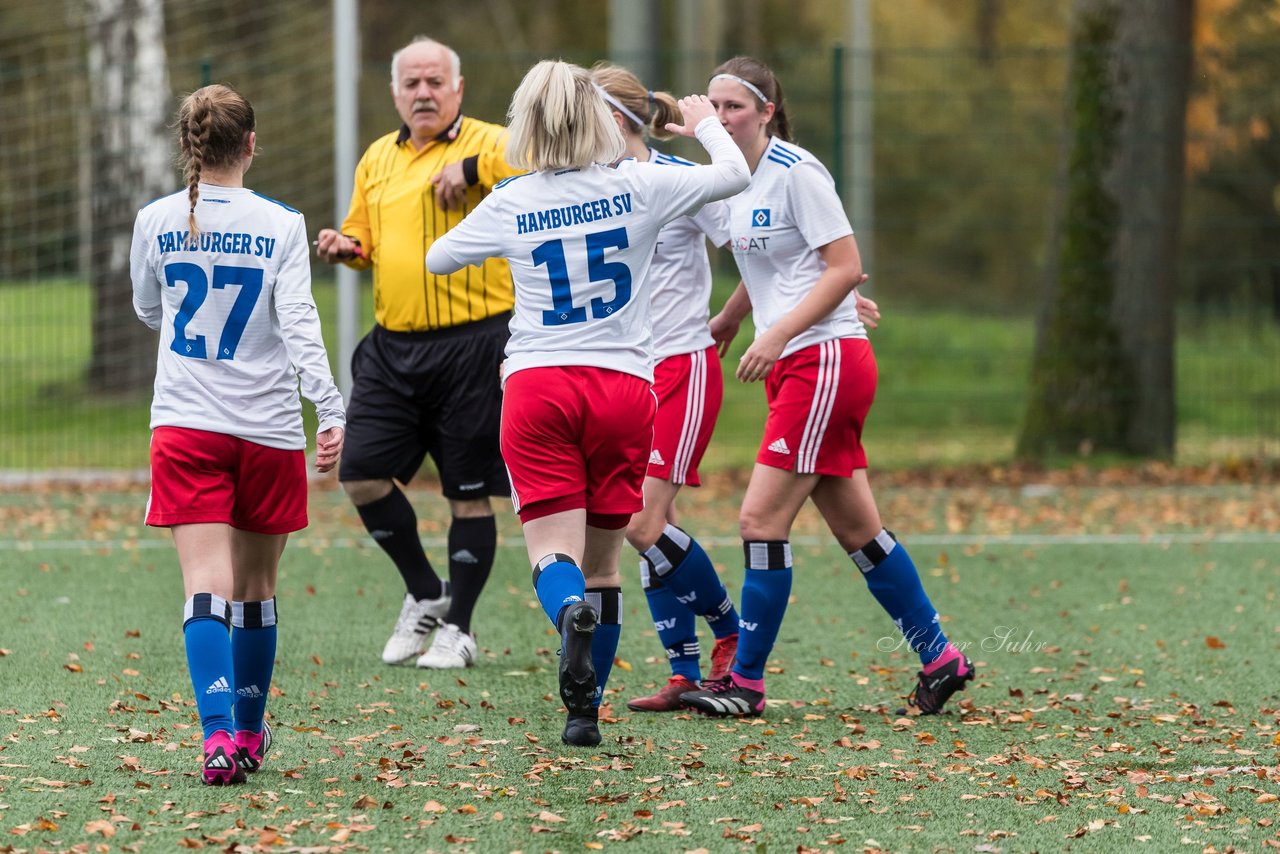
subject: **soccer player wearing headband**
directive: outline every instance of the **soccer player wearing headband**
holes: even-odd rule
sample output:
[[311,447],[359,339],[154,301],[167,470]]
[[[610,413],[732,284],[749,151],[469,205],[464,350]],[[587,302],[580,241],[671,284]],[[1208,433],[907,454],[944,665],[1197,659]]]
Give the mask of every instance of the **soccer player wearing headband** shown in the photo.
[[460,224],[430,247],[426,261],[431,273],[444,276],[496,255],[509,259],[515,286],[515,311],[507,353],[502,420],[502,454],[511,475],[513,504],[521,519],[537,598],[562,637],[559,688],[568,714],[561,739],[574,746],[599,744],[598,708],[616,650],[623,608],[618,563],[627,523],[643,506],[642,489],[651,448],[656,401],[653,393],[650,270],[659,233],[666,224],[745,188],[748,176],[742,154],[725,133],[705,95],[680,100],[681,122],[667,124],[667,131],[696,137],[712,157],[712,165],[674,168],[622,158],[626,144],[609,107],[585,69],[563,62],[543,61],[528,72],[511,100],[508,158],[532,172],[499,184]]
[[[655,628],[666,652],[670,673],[667,683],[651,695],[630,699],[626,705],[634,711],[676,711],[684,708],[679,695],[697,688],[701,680],[700,646],[696,629],[697,617],[704,616],[715,638],[707,680],[715,682],[727,675],[737,646],[738,613],[704,550],[692,535],[674,524],[676,496],[683,485],[700,486],[698,467],[709,443],[722,402],[723,380],[716,346],[707,327],[712,280],[706,242],[725,247],[729,240],[727,204],[721,200],[670,223],[661,230],[649,274],[657,412],[647,474],[644,481],[645,508],[633,516],[626,533],[628,542],[639,552],[641,581]],[[602,62],[593,67],[592,75],[626,140],[626,155],[642,162],[681,167],[695,164],[652,148],[644,137],[669,138],[664,125],[679,118],[675,100],[669,93],[648,91],[630,70]],[[859,311],[876,312],[873,301],[862,300]]]
[[[668,683],[652,695],[628,700],[628,707],[636,711],[675,711],[683,708],[679,696],[701,685],[700,652],[695,618],[704,616],[715,637],[709,679],[716,680],[727,675],[737,644],[738,614],[721,580],[696,538],[672,523],[675,499],[683,485],[699,486],[698,466],[709,443],[722,400],[723,381],[715,345],[707,326],[712,279],[706,245],[709,238],[716,247],[728,244],[728,207],[720,200],[679,218],[661,228],[649,272],[651,324],[657,410],[646,476],[643,482],[644,508],[633,516],[625,532],[628,543],[639,552],[641,581],[650,613],[672,670]],[[681,120],[675,98],[666,92],[650,92],[630,70],[602,62],[590,71],[626,143],[625,155],[640,162],[683,169],[695,164],[649,147],[645,137],[669,138],[665,125]]]
[[922,667],[910,701],[922,714],[939,713],[948,699],[974,677],[973,664],[947,640],[906,549],[883,527],[867,476],[867,458],[860,439],[877,383],[876,362],[856,307],[855,287],[863,278],[855,236],[829,173],[813,155],[793,142],[781,86],[770,68],[755,59],[737,56],[715,69],[707,90],[720,119],[753,170],[749,189],[729,200],[731,245],[743,282],[709,326],[723,353],[750,311],[757,335],[737,365],[736,376],[743,382],[764,381],[769,406],[764,435],[740,511],[746,571],[740,601],[740,630],[736,661],[728,678],[681,696],[690,707],[712,716],[759,716],[765,707],[764,669],[785,614],[792,581],[791,527],[802,505],[810,498],[878,601],[920,657]]
[[[384,663],[460,669],[475,664],[478,652],[470,621],[494,561],[497,533],[490,497],[510,494],[498,440],[501,393],[497,379],[514,299],[507,261],[496,258],[453,276],[428,275],[422,265],[423,250],[456,225],[500,181],[518,172],[503,159],[504,129],[462,114],[464,82],[456,52],[421,35],[393,55],[390,88],[403,125],[371,144],[357,166],[350,209],[340,231],[323,229],[316,240],[320,259],[373,271],[375,324],[353,355],[347,448],[338,476],[367,530],[400,572],[406,591],[395,626],[381,653]],[[415,510],[401,486],[410,482],[428,455],[435,465],[451,517],[447,538],[448,582],[437,575],[419,539]]]

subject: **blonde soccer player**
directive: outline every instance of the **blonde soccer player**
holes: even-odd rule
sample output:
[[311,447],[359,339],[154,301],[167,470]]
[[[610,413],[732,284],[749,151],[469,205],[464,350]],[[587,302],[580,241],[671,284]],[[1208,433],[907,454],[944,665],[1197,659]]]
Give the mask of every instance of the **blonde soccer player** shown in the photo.
[[515,312],[506,353],[501,443],[541,605],[562,636],[559,688],[568,713],[562,739],[573,746],[599,744],[598,707],[617,645],[622,609],[618,562],[628,520],[643,506],[642,489],[651,448],[654,412],[649,273],[659,232],[665,224],[746,187],[746,164],[702,95],[680,101],[683,123],[668,125],[670,131],[698,138],[711,155],[712,165],[676,169],[622,159],[626,142],[587,70],[564,62],[543,61],[530,70],[511,99],[507,160],[531,171],[501,183],[463,222],[431,245],[426,261],[431,273],[446,274],[496,255],[509,259],[515,288]]

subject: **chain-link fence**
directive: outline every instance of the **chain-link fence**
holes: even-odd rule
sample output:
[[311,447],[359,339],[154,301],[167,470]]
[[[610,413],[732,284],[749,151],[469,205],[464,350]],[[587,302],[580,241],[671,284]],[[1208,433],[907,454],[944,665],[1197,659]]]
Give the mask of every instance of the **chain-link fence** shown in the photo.
[[[1042,300],[1052,219],[1061,189],[1069,49],[1065,22],[1033,44],[930,37],[927,47],[880,11],[872,81],[850,78],[851,52],[830,35],[801,47],[782,30],[744,43],[779,72],[799,143],[815,152],[841,180],[849,175],[842,118],[858,103],[873,107],[874,180],[843,184],[847,192],[874,194],[874,228],[855,221],[860,240],[874,247],[873,286],[886,318],[874,337],[882,383],[868,436],[874,460],[895,464],[1008,458],[1026,401],[1036,316]],[[149,389],[120,389],[101,381],[140,356],[109,335],[137,335],[124,321],[100,322],[104,304],[130,302],[128,278],[103,279],[111,257],[128,246],[130,225],[105,218],[104,193],[136,209],[157,194],[141,186],[103,186],[111,150],[89,49],[103,36],[92,15],[110,13],[108,0],[45,8],[10,1],[0,6],[0,346],[0,470],[144,467]],[[1280,89],[1279,29],[1197,56],[1198,82],[1191,107],[1177,304],[1154,309],[1177,312],[1178,455],[1185,460],[1280,454]],[[213,80],[237,86],[255,104],[261,150],[246,183],[305,212],[311,234],[334,222],[331,12],[324,3],[195,0],[162,4],[164,56],[171,114],[181,94]],[[529,64],[550,55],[588,64],[602,57],[605,6],[566,2],[545,8],[571,7],[586,19],[506,42],[456,11],[446,27],[429,14],[400,15],[395,4],[367,5],[361,27],[360,146],[398,125],[388,88],[390,52],[421,30],[450,41],[462,55],[467,113],[502,122],[510,93]],[[762,406],[758,389],[731,388],[711,464],[736,466],[751,460]],[[719,55],[660,52],[655,88],[670,88],[677,68],[706,67],[736,52],[729,44]],[[315,287],[329,333],[336,327],[331,269],[315,264]],[[475,14],[498,15],[507,4],[480,3]],[[726,255],[715,264],[731,286],[733,263]],[[147,5],[134,0],[116,14]]]

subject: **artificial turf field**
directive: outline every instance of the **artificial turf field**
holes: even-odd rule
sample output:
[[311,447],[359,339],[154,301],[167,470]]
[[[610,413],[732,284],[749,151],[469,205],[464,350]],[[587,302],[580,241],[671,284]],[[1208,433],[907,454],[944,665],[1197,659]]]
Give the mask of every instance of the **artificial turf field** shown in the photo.
[[[629,713],[624,700],[665,680],[666,670],[629,555],[624,555],[625,623],[598,749],[565,748],[555,679],[557,639],[533,597],[518,526],[505,506],[498,511],[503,545],[475,624],[483,662],[461,673],[385,667],[377,657],[404,595],[398,577],[329,482],[312,490],[312,526],[292,540],[281,565],[280,642],[270,715],[277,738],[265,768],[244,786],[210,790],[197,782],[200,737],[181,644],[181,582],[167,535],[140,526],[144,491],[27,490],[0,497],[0,851],[342,851],[965,851],[1258,850],[1280,846],[1280,602],[1280,489],[1275,484],[1169,485],[1157,477],[1128,482],[876,484],[883,516],[911,551],[949,634],[977,663],[978,677],[942,717],[898,716],[917,667],[853,568],[807,509],[796,527],[794,595],[767,675],[769,706],[763,718],[737,721]],[[724,477],[681,497],[681,524],[704,541],[736,600],[742,573],[735,530],[740,481]],[[428,490],[412,490],[429,553],[442,565],[443,502]]]

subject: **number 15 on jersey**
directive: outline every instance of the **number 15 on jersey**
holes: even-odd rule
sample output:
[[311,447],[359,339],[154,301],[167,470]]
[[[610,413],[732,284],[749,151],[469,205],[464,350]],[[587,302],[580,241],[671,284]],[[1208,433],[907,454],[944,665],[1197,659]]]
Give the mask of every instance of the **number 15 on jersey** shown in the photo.
[[[611,248],[623,249],[629,246],[625,227],[584,235],[588,275],[591,282],[610,281],[614,282],[614,296],[607,301],[599,297],[593,297],[589,304],[591,317],[599,319],[611,316],[630,301],[632,293],[632,278],[630,269],[625,263],[604,261],[605,251]],[[556,239],[541,244],[530,254],[535,266],[546,266],[552,294],[553,309],[543,311],[543,322],[547,327],[587,322],[587,306],[575,306],[565,253],[566,249],[564,240]],[[569,250],[577,249],[572,241]]]

